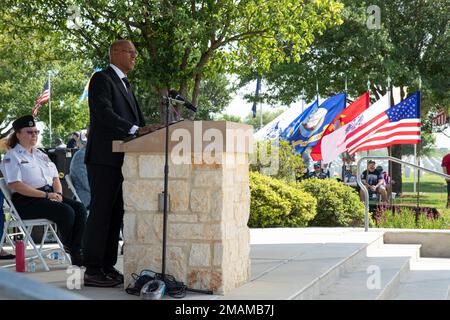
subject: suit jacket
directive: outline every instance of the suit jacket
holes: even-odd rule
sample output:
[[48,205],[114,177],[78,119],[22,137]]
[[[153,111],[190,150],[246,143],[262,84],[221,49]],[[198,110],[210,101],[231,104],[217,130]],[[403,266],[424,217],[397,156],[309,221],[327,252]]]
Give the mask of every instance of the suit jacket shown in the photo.
[[128,133],[134,124],[140,127],[145,125],[144,118],[134,94],[130,97],[117,73],[109,66],[105,70],[95,73],[90,80],[88,95],[90,118],[89,138],[86,147],[86,151],[85,160],[86,164],[103,165],[118,167],[122,166],[123,163],[124,153],[112,153],[112,140],[122,140],[131,134]]

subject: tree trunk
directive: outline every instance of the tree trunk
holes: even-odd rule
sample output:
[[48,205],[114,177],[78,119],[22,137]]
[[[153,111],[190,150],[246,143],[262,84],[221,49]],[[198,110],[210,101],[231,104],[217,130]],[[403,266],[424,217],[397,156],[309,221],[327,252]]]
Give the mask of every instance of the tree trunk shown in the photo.
[[[396,192],[399,196],[402,192],[402,167],[399,163],[390,162],[390,170],[391,170],[390,174],[392,178],[395,182],[392,187],[393,187],[393,192]],[[401,145],[394,145],[390,147],[390,152],[391,156],[396,158],[401,159],[402,156],[402,152]]]

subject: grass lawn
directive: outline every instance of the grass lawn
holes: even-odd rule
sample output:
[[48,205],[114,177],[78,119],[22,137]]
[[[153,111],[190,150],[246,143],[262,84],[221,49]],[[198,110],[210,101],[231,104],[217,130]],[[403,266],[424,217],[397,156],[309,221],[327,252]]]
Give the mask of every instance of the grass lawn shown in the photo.
[[[445,179],[442,178],[436,175],[429,174],[425,172],[422,177],[420,177],[420,192],[430,193],[446,193],[447,192]],[[409,178],[403,177],[403,192],[413,192],[413,179],[412,174]],[[419,184],[416,184],[416,189],[417,187]]]
[[[450,216],[450,209],[446,209],[447,199],[447,190],[446,181],[441,177],[430,174],[424,173],[420,180],[420,194],[419,205],[424,206],[435,207],[442,215]],[[396,198],[394,202],[395,204],[412,205],[417,205],[417,188],[415,193],[413,193],[413,176],[407,178],[403,176],[403,196],[400,198]]]

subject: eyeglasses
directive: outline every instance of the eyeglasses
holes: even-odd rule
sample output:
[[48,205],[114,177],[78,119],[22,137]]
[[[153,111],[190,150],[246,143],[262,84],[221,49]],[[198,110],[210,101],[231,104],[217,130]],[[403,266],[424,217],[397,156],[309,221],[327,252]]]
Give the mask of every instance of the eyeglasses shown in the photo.
[[132,55],[138,56],[138,52],[133,50],[122,50],[124,49],[120,50],[121,51],[129,54]]
[[26,130],[26,132],[30,135],[34,135],[32,134],[39,135],[40,133],[40,131],[38,130]]

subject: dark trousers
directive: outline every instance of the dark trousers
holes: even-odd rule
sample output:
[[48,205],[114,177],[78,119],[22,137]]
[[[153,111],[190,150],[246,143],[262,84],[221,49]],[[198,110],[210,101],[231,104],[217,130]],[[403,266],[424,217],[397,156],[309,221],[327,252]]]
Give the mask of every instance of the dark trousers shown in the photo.
[[88,176],[91,193],[90,213],[87,221],[86,230],[83,242],[85,264],[88,273],[97,271],[102,268],[109,268],[114,266],[117,261],[120,230],[123,221],[124,209],[122,189],[123,176],[122,175],[121,167],[116,167],[97,165],[87,165]]
[[53,221],[57,226],[63,244],[72,252],[79,252],[81,249],[83,235],[85,228],[87,213],[83,204],[68,198],[63,197],[63,202],[57,202],[42,198],[29,197],[16,193],[12,194],[12,201],[22,219],[40,219],[44,218]]

